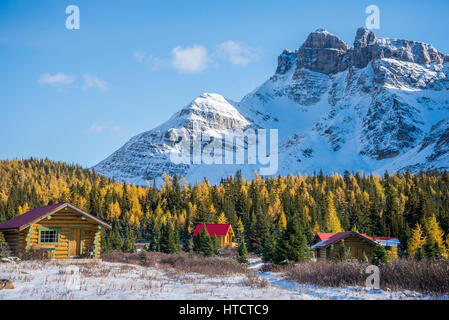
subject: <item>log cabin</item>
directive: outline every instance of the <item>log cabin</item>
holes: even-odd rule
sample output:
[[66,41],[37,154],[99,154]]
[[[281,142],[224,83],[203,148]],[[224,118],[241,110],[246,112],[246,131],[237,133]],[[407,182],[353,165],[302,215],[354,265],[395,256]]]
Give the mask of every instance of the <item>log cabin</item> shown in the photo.
[[7,243],[12,254],[16,256],[22,253],[32,250],[42,250],[46,252],[49,257],[58,259],[87,257],[100,258],[101,248],[101,233],[107,229],[111,229],[110,225],[98,218],[76,207],[69,203],[60,203],[37,208],[32,210],[0,224],[0,230],[4,235]]
[[231,224],[198,224],[195,229],[193,235],[194,237],[199,235],[203,228],[203,226],[206,226],[206,230],[211,237],[215,236],[219,239],[220,243],[220,247],[224,248],[225,247],[233,247],[236,245],[233,241],[233,238],[235,235],[233,230]]
[[[362,261],[365,255],[370,260],[374,249],[377,244],[371,237],[352,231],[345,232],[341,232],[333,234],[326,234],[322,235],[323,239],[310,247],[315,251],[315,257],[319,260],[325,260],[329,259],[337,253],[339,247],[343,245],[350,250],[352,257]],[[317,236],[313,239],[316,241]]]
[[[352,240],[356,233],[361,240],[366,243],[366,239],[373,241],[377,244],[384,246],[387,252],[392,250],[397,252],[397,249],[400,243],[398,238],[394,237],[373,237],[355,232],[350,236],[349,240],[344,240],[346,235],[352,232],[328,233],[317,232],[314,237],[311,244],[316,254],[315,256],[319,259],[324,259],[324,247],[328,248],[333,245],[335,253],[339,246],[338,242],[343,240],[346,247],[351,247],[351,255],[355,258],[361,260],[364,252],[370,260],[372,252],[369,248],[372,245],[360,245],[360,240]],[[327,251],[326,257],[329,257],[330,249],[326,249]],[[320,242],[321,246],[315,246]],[[366,246],[369,249],[364,250]],[[334,238],[327,240],[332,237]],[[358,243],[358,245],[353,245]]]

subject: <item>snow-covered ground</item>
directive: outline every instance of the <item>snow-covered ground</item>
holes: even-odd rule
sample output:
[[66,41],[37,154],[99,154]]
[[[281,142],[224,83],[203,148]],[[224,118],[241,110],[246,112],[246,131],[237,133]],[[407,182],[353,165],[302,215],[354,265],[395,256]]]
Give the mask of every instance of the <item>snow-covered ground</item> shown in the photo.
[[198,274],[183,274],[146,267],[118,263],[87,261],[64,261],[5,263],[0,264],[0,278],[11,279],[15,287],[11,290],[0,290],[0,300],[13,299],[143,299],[193,299],[197,300],[216,299],[274,299],[296,299],[300,300],[309,299],[430,299],[417,293],[409,292],[391,292],[380,290],[370,291],[360,287],[329,288],[298,284],[282,279],[281,275],[267,272],[263,273],[258,270],[262,264],[257,260],[253,260],[251,266],[252,272],[249,276],[244,274],[224,277],[209,277]]

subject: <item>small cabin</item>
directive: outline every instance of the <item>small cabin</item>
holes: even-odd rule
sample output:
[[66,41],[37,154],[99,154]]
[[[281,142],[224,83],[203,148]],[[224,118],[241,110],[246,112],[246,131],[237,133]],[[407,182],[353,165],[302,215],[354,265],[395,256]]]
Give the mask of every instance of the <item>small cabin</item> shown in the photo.
[[0,224],[0,230],[4,235],[7,243],[12,254],[16,256],[23,252],[27,252],[31,250],[44,250],[49,257],[58,259],[87,257],[100,258],[101,246],[101,233],[107,229],[111,229],[110,225],[98,218],[76,207],[69,203],[60,203],[37,208],[32,210]]
[[370,260],[373,249],[376,244],[384,246],[387,251],[393,250],[397,252],[397,248],[400,243],[398,238],[394,237],[371,237],[365,234],[360,234],[354,231],[333,233],[325,233],[317,232],[312,241],[312,248],[315,252],[317,259],[324,259],[329,257],[331,249],[329,248],[334,248],[334,255],[339,246],[344,243],[345,247],[350,247],[352,256],[360,260],[362,259],[364,252]]
[[315,253],[317,260],[326,260],[333,256],[338,252],[338,248],[343,245],[350,250],[352,257],[362,261],[365,254],[368,259],[371,259],[374,248],[377,244],[371,237],[353,231],[341,232],[333,234],[323,234],[314,238],[314,241],[318,241],[321,237],[324,239],[311,246]]
[[235,235],[233,230],[231,224],[198,224],[195,229],[193,235],[194,237],[200,234],[205,225],[209,236],[213,237],[215,236],[219,239],[220,243],[220,247],[224,248],[225,247],[234,247],[236,243],[233,243],[233,238]]

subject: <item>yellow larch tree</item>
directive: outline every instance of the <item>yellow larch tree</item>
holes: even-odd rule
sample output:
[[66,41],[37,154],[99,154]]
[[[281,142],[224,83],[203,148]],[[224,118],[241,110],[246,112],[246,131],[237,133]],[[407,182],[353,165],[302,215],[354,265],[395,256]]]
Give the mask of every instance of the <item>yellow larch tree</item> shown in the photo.
[[120,218],[121,214],[121,209],[119,203],[116,201],[112,203],[109,206],[107,214],[107,218],[110,220],[117,220]]
[[278,223],[279,223],[281,227],[285,230],[287,227],[287,220],[284,212],[282,211],[279,217]]
[[218,224],[228,224],[228,221],[224,213],[225,212],[221,212],[221,213],[218,218],[217,221]]
[[330,232],[335,233],[342,232],[343,230],[335,208],[334,199],[333,193],[329,191],[327,197],[327,204],[325,222],[327,231]]
[[408,252],[410,256],[415,256],[416,253],[418,249],[422,247],[426,241],[426,236],[425,238],[424,233],[420,224],[417,224],[415,228],[412,230],[412,234],[408,244]]
[[432,215],[432,216],[425,220],[425,229],[427,237],[433,242],[436,242],[441,251],[446,258],[447,256],[446,247],[444,241],[444,233],[442,229],[440,227],[438,223],[435,215]]

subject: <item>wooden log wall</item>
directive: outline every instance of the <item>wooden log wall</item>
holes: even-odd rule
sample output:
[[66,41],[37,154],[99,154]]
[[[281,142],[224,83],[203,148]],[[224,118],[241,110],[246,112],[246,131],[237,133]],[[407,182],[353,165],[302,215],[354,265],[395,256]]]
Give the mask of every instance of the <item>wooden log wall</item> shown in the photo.
[[[96,258],[100,258],[101,248],[101,232],[103,228],[99,229],[100,224],[69,208],[52,214],[50,219],[45,218],[37,223],[25,229],[20,232],[20,250],[24,250],[28,247],[37,249],[42,248],[55,248],[55,259],[68,258],[69,256],[69,229],[72,227],[82,227],[82,238],[81,242],[82,252],[83,256],[88,250],[96,253]],[[60,238],[58,244],[49,244],[47,245],[38,243],[39,237],[39,227],[60,227]]]
[[9,247],[9,249],[12,255],[14,256],[18,256],[19,252],[19,232],[17,231],[2,231],[2,232]]

